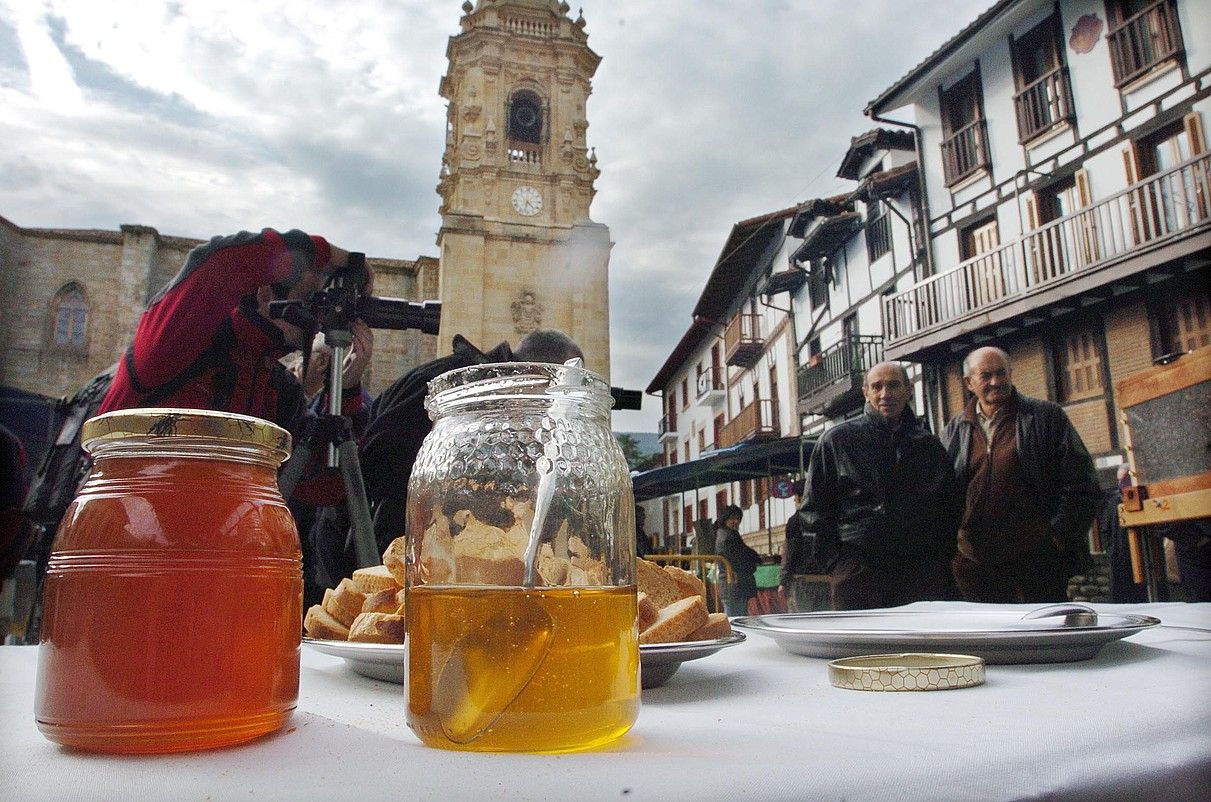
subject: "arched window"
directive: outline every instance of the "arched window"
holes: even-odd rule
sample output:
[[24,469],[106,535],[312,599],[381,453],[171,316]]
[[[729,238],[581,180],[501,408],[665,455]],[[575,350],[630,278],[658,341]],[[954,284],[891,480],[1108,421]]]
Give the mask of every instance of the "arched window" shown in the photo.
[[70,350],[86,350],[88,315],[88,303],[84,292],[78,284],[72,282],[61,288],[55,296],[51,306],[52,345],[57,349]]
[[510,141],[518,143],[541,144],[543,135],[543,115],[542,100],[535,92],[528,90],[519,90],[510,96],[508,114],[508,137]]

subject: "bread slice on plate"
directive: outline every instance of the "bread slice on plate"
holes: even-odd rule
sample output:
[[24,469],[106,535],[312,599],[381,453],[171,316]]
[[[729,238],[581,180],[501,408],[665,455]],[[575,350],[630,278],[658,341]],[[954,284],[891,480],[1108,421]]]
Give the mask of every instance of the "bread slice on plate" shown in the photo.
[[360,614],[356,619],[350,629],[348,641],[388,644],[404,644],[406,632],[405,620],[403,616],[391,614],[370,612]]
[[704,582],[694,573],[673,565],[667,565],[662,568],[674,581],[678,587],[680,597],[684,598],[697,595],[706,597],[706,588]]
[[641,591],[637,597],[638,609],[637,624],[640,632],[648,628],[656,619],[659,613],[658,609],[646,593]]
[[345,577],[334,590],[325,593],[323,605],[325,610],[345,626],[349,628],[362,609],[368,594],[356,590],[353,581]]
[[353,588],[359,592],[365,594],[373,593],[383,589],[400,587],[389,569],[384,564],[370,567],[356,569],[353,573],[352,578]]
[[653,562],[637,557],[636,566],[636,572],[638,591],[647,593],[652,602],[658,608],[664,608],[681,598],[682,594],[676,582],[660,566]]
[[729,636],[732,631],[728,617],[725,613],[711,613],[707,623],[690,633],[684,640],[691,641],[715,640]]
[[688,636],[709,622],[709,614],[703,598],[698,595],[675,601],[661,609],[655,622],[640,633],[639,644],[679,642],[687,640]]
[[330,614],[320,605],[314,605],[307,610],[304,621],[304,628],[308,636],[316,639],[346,641],[351,630]]

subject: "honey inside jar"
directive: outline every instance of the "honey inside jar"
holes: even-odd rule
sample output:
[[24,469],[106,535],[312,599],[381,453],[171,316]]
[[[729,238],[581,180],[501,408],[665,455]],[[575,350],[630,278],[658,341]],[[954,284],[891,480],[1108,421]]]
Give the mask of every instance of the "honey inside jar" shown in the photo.
[[95,471],[68,510],[58,532],[48,566],[35,707],[37,726],[50,740],[86,750],[123,753],[169,752],[217,747],[243,741],[280,728],[297,704],[302,584],[299,542],[293,520],[275,485],[278,454],[255,444],[203,437],[169,437],[150,440],[131,437],[97,446]]
[[409,726],[426,745],[462,750],[554,752],[587,749],[609,743],[630,729],[639,712],[635,587],[585,588],[554,588],[419,586],[409,591]]

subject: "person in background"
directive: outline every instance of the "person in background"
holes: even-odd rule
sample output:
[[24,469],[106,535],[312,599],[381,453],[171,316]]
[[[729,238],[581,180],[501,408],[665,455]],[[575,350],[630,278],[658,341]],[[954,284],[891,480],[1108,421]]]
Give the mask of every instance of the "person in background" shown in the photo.
[[1098,518],[1098,526],[1110,568],[1110,600],[1115,603],[1139,603],[1147,601],[1146,585],[1135,583],[1131,565],[1127,531],[1119,523],[1119,506],[1122,502],[1123,491],[1131,485],[1129,465],[1125,462],[1118,466],[1116,486],[1105,494],[1105,502]]
[[997,347],[982,347],[971,352],[963,361],[964,384],[973,396],[962,413],[947,423],[943,437],[966,500],[952,567],[965,600],[996,603],[1067,602],[1067,578],[1082,571],[1089,559],[1087,533],[1102,500],[1091,456],[1062,408],[1053,402],[1027,397],[1014,388],[1008,354]]
[[847,610],[897,606],[917,601],[947,599],[953,596],[949,567],[962,503],[949,457],[938,438],[926,429],[907,404],[913,390],[903,365],[885,361],[869,369],[862,383],[866,403],[862,415],[833,427],[822,435],[810,458],[800,513],[803,535],[814,539],[814,558],[829,573],[834,609]]
[[738,531],[743,515],[739,506],[729,505],[721,512],[716,528],[716,551],[726,559],[732,568],[732,580],[725,589],[724,602],[725,611],[728,616],[739,616],[748,614],[749,600],[755,598],[757,594],[755,573],[760,563],[760,555],[744,541]]
[[803,496],[804,481],[800,479],[794,483],[795,511],[786,522],[784,532],[785,541],[780,570],[779,589],[790,612],[802,612],[831,609],[831,590],[821,582],[804,582],[796,578],[808,575],[818,576],[826,573],[814,558],[814,544],[802,535],[801,517],[798,508]]
[[[6,427],[0,424],[0,583],[7,579],[22,558],[31,534],[29,524],[21,510],[28,487],[26,479],[27,456],[23,445],[18,437]],[[2,644],[7,631],[0,631],[0,644]]]
[[652,553],[651,541],[645,531],[645,519],[646,515],[645,510],[642,506],[636,505],[634,513],[635,517],[636,537],[636,549],[638,557],[645,558]]

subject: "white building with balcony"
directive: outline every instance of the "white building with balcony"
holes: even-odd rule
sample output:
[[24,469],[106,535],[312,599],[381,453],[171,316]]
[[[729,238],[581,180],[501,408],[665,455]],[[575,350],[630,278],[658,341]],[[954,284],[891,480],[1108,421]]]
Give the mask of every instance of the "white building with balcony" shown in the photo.
[[1061,402],[1106,475],[1122,458],[1124,444],[1113,394],[1114,383],[1163,355],[1211,344],[1211,308],[1207,292],[1211,252],[1211,161],[1205,133],[1211,114],[1211,3],[1188,0],[1001,0],[870,103],[865,113],[884,126],[903,122],[916,129],[929,241],[922,276],[883,299],[884,356],[922,364],[934,419],[949,419],[962,408],[961,358],[974,347],[994,343],[1010,352],[1016,385],[1025,393]]
[[[660,396],[664,413],[658,428],[665,467],[699,463],[719,451],[733,449],[728,455],[785,451],[781,464],[797,472],[800,465],[798,416],[796,410],[796,322],[790,298],[807,277],[802,271],[789,271],[787,229],[797,210],[792,207],[735,224],[695,306],[691,323],[646,390]],[[646,531],[659,553],[678,553],[695,549],[703,526],[712,530],[721,508],[734,503],[744,511],[740,534],[761,553],[781,554],[785,522],[795,510],[794,499],[786,493],[787,482],[778,483],[779,471],[755,470],[751,477],[692,487],[644,500]],[[636,483],[636,496],[644,499],[644,484]]]

